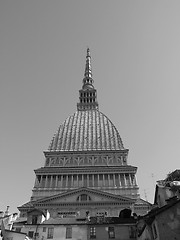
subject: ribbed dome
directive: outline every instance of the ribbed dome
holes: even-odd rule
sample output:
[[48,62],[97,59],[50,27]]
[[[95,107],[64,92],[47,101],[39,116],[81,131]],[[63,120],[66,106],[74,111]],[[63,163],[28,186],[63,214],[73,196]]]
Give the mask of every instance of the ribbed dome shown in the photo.
[[71,116],[66,119],[63,124],[61,124],[57,132],[54,136],[49,147],[48,151],[80,151],[103,150],[122,150],[124,149],[122,141],[120,136],[117,130],[111,121],[102,113],[97,110],[88,110],[84,111],[77,111]]

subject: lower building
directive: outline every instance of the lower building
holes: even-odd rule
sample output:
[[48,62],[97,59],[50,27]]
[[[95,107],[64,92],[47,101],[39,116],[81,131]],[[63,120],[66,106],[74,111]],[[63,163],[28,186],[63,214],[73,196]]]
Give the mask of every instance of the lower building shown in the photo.
[[127,240],[136,239],[136,219],[132,218],[126,218],[110,217],[108,218],[92,218],[90,222],[88,224],[87,239],[90,240],[92,239],[103,240],[115,239],[120,240]]
[[157,181],[157,183],[155,193],[154,204],[158,206],[159,207],[161,207],[167,204],[169,198],[170,200],[172,197],[176,197],[180,198],[180,170],[178,169],[176,169],[176,170],[168,174],[168,176],[163,180],[161,180]]
[[[47,211],[46,215],[42,212],[38,210],[32,210],[28,214],[27,222],[21,225],[21,232],[27,234],[30,239],[38,239],[43,240],[47,239],[62,240],[68,239],[77,240],[90,240],[94,239],[99,240],[107,240],[111,239],[118,240],[127,240],[136,239],[136,223],[137,219],[129,215],[120,214],[120,217],[107,217],[106,215],[102,214],[96,217],[90,217],[88,212],[86,213],[86,217],[84,218],[78,216],[74,217],[68,217],[70,216],[62,217],[62,216],[51,218]],[[19,224],[15,222],[14,227],[15,230],[19,229]],[[127,213],[132,212],[128,208]]]
[[175,198],[169,199],[169,203],[167,204],[162,207],[157,207],[153,209],[146,215],[139,219],[137,226],[138,232],[137,239],[140,240],[155,240],[153,239],[160,240],[179,240],[180,238],[180,200],[174,197]]
[[5,230],[3,234],[2,235],[1,233],[2,237],[0,235],[0,240],[30,240],[25,233],[18,232],[9,230]]

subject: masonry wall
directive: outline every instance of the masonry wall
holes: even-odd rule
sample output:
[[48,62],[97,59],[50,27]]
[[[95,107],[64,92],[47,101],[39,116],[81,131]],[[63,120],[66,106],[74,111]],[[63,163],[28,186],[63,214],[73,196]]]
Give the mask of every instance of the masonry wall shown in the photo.
[[[147,225],[143,232],[140,236],[137,236],[137,240],[153,240],[152,232],[150,231],[152,231],[148,225]],[[157,237],[156,240],[159,240]]]
[[[13,239],[14,240],[25,240],[25,236],[26,238],[25,234],[17,233],[12,231],[8,231],[7,233],[6,231],[6,239],[9,240]],[[4,239],[2,238],[0,237],[0,239]]]
[[158,228],[158,232],[160,237],[159,239],[167,240],[180,239],[180,203],[178,203],[173,206],[160,214],[156,216],[156,223]]
[[[28,236],[28,232],[30,231],[35,233],[36,231],[38,234],[37,240],[38,239],[47,239],[48,232],[48,228],[53,228],[53,240],[66,240],[66,225],[42,225],[38,226],[38,228],[34,225],[26,225],[22,230],[22,232],[26,233]],[[87,225],[67,225],[68,226],[72,226],[72,236],[71,240],[87,240]]]
[[[96,231],[96,240],[110,240],[109,235],[108,228],[110,227],[114,227],[115,233],[115,238],[111,238],[114,240],[131,240],[136,239],[136,229],[135,224],[106,224],[108,225],[103,224],[101,225],[95,225]],[[92,240],[92,238],[90,238],[90,228],[94,226],[93,225],[89,225],[88,228],[88,240]]]

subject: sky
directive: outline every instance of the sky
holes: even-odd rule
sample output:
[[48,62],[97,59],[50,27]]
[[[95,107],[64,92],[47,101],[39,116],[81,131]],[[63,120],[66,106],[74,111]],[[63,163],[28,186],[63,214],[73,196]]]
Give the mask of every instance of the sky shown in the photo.
[[31,196],[35,178],[34,170],[43,166],[45,160],[43,151],[47,150],[53,136],[59,126],[67,117],[75,112],[84,74],[86,50],[89,46],[91,53],[93,78],[99,105],[99,110],[111,120],[118,130],[123,141],[125,148],[129,149],[128,164],[138,167],[137,178],[140,189],[141,198],[153,202],[156,181],[165,178],[169,172],[179,169],[180,149],[180,93],[180,13],[179,15],[180,1],[154,0],[149,1],[139,0],[134,1],[124,0],[94,0],[90,1],[82,0],[71,1],[67,0],[0,0],[0,7],[0,155],[0,192],[0,210],[4,211],[9,204],[11,212],[18,212],[17,207],[29,201]]

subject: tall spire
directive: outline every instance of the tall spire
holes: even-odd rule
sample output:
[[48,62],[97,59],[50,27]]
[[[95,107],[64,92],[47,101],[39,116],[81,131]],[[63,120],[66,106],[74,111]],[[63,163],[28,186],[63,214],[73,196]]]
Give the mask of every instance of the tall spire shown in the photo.
[[84,77],[90,77],[91,79],[92,75],[91,64],[91,59],[90,52],[89,48],[87,48],[86,63]]
[[[86,61],[85,70],[83,82],[83,85],[92,85],[93,83],[94,82],[92,78],[92,74],[91,61],[90,51],[88,47],[87,50]],[[90,86],[92,87],[94,86]]]
[[92,78],[91,60],[90,52],[89,48],[87,48],[86,63],[85,67],[85,71],[83,81],[83,85],[81,90],[79,90],[79,103],[77,103],[77,109],[80,110],[87,110],[98,109],[97,94],[96,90],[93,85],[94,81]]

